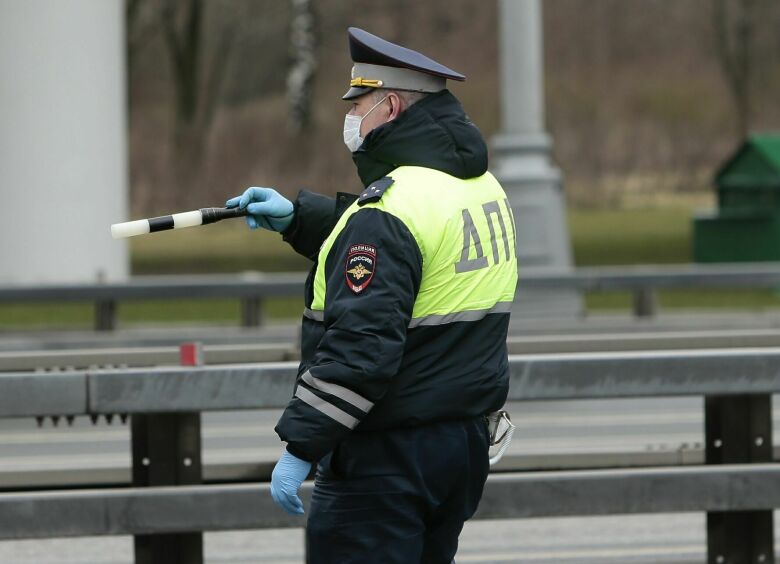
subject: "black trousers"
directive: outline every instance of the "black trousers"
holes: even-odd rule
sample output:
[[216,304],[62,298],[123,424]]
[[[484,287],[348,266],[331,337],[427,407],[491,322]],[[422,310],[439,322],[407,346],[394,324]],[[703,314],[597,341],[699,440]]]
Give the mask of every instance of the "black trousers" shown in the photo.
[[488,472],[488,431],[482,417],[473,420],[436,423],[418,427],[377,432],[355,432],[319,462],[306,531],[307,559],[308,564],[423,564],[451,564],[457,551],[458,537],[464,524],[476,511]]

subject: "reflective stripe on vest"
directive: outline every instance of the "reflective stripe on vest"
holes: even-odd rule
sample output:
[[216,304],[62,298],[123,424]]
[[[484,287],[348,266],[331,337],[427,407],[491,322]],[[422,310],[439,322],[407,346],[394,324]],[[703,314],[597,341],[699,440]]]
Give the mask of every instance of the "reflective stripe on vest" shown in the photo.
[[475,178],[463,180],[429,168],[404,166],[388,174],[395,180],[379,201],[360,206],[355,202],[345,211],[320,249],[314,283],[314,296],[306,317],[321,320],[325,307],[326,284],[325,263],[335,241],[353,214],[368,208],[379,209],[398,218],[415,238],[423,259],[422,280],[415,302],[410,327],[437,325],[459,321],[474,321],[492,313],[508,312],[514,297],[517,280],[516,230],[511,208],[502,188],[490,172]]

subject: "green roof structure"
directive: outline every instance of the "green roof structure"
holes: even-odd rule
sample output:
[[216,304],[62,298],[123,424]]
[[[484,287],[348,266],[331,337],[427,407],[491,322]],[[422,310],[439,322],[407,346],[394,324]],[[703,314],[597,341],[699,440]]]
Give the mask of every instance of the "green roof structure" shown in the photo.
[[717,213],[698,214],[694,219],[693,256],[696,262],[780,261],[780,133],[752,134],[719,169],[714,178],[718,203]]
[[772,188],[780,189],[780,133],[751,134],[736,153],[723,164],[715,176],[715,185],[719,188],[747,188],[751,189]]

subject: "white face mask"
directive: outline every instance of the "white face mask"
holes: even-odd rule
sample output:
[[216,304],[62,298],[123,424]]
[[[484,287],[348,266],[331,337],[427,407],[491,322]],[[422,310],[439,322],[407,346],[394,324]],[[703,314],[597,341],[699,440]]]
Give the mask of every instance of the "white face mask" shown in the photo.
[[363,116],[359,116],[346,113],[344,122],[343,135],[344,142],[350,151],[354,152],[358,150],[364,141],[364,138],[360,136],[360,129],[362,121],[368,115],[379,105],[387,99],[385,96],[383,99],[378,102]]

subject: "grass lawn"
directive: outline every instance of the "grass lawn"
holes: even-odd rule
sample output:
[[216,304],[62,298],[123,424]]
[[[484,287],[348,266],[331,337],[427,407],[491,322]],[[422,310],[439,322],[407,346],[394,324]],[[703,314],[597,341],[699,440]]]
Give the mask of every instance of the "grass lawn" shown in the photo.
[[[240,322],[240,301],[232,299],[205,299],[201,300],[183,299],[181,300],[143,300],[120,303],[118,309],[118,321],[121,326],[158,324],[165,325],[179,323],[188,325],[199,324],[237,326]],[[94,310],[92,305],[87,303],[37,303],[33,304],[0,304],[0,330],[17,328],[34,329],[52,329],[67,328],[91,329],[93,325]],[[279,298],[266,301],[263,313],[271,320],[299,317],[303,309],[303,298]]]
[[691,239],[692,235],[691,210],[683,207],[666,207],[654,209],[608,210],[574,210],[569,212],[568,220],[575,264],[581,266],[686,263],[691,261]]
[[[571,210],[568,217],[575,264],[579,266],[594,266],[640,264],[666,264],[691,262],[692,212],[688,206],[622,210]],[[769,290],[665,290],[657,293],[660,308],[675,309],[680,308],[703,309],[736,309],[748,311],[759,311],[780,306],[780,292]],[[607,293],[591,293],[586,296],[586,305],[589,311],[608,310],[626,310],[632,308],[632,295],[627,292],[611,292]]]
[[[262,230],[253,231],[246,228],[242,221],[230,221],[206,226],[196,229],[175,230],[130,239],[133,274],[219,273],[251,270],[266,271],[308,270],[310,262],[295,253],[277,234]],[[568,220],[575,262],[578,266],[683,263],[690,261],[691,211],[685,207],[666,207],[646,210],[574,210],[569,212]]]
[[[310,262],[298,255],[276,234],[261,230],[251,231],[240,221],[231,221],[194,229],[170,231],[130,240],[133,274],[227,273],[249,270],[264,271],[307,270]],[[656,208],[623,210],[571,210],[568,219],[576,266],[688,263],[691,258],[691,209],[684,206],[668,206]],[[119,323],[124,326],[144,323],[206,323],[234,325],[240,320],[239,300],[172,300],[127,302],[119,305]],[[91,304],[0,304],[0,329],[27,328],[91,327],[93,312]],[[661,308],[730,308],[756,311],[780,306],[780,293],[768,291],[686,291],[671,290],[658,293]],[[587,308],[592,311],[631,308],[631,297],[627,292],[589,294],[586,298]],[[302,309],[302,299],[276,299],[267,301],[265,313],[271,319],[298,318]]]
[[232,220],[193,229],[173,230],[130,239],[131,266],[133,274],[225,273],[247,271],[307,271],[311,263],[293,251],[280,235],[263,229],[249,230],[242,220]]

